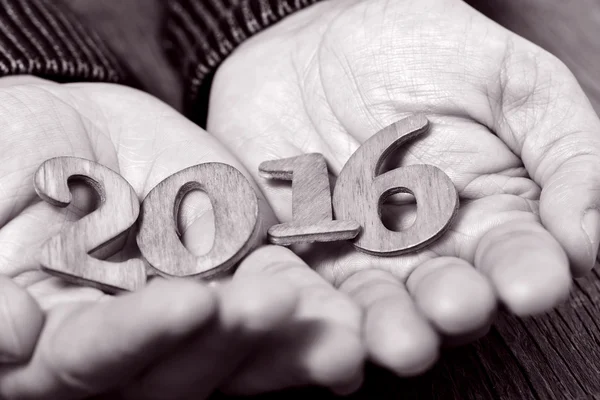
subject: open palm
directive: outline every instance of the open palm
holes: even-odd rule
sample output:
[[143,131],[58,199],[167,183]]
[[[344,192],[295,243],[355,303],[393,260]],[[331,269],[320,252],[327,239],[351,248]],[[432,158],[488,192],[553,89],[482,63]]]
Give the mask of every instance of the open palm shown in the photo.
[[[95,196],[86,185],[72,183],[73,202],[66,210],[54,207],[38,199],[33,186],[33,175],[42,162],[55,156],[75,156],[95,161],[117,171],[130,183],[140,200],[164,178],[194,164],[216,161],[244,169],[216,140],[161,102],[141,92],[115,85],[95,84],[59,85],[26,76],[0,80],[0,96],[3,137],[0,207],[0,277],[2,302],[1,322],[14,328],[0,340],[0,396],[4,398],[78,398],[115,389],[134,399],[203,398],[219,387],[235,392],[251,393],[303,384],[324,384],[344,393],[360,384],[363,353],[358,331],[360,312],[351,301],[304,265],[294,254],[282,248],[264,247],[242,262],[234,278],[210,287],[196,282],[158,279],[136,293],[111,297],[93,288],[70,285],[39,270],[38,256],[42,243],[69,223],[94,210]],[[182,203],[179,222],[184,242],[191,251],[201,254],[211,248],[214,226],[209,197],[193,191]],[[112,250],[114,260],[135,257],[135,247],[123,242]],[[264,228],[272,224],[275,218],[264,200],[259,206]],[[279,340],[269,348],[259,345],[272,335]],[[327,309],[344,310],[342,317],[329,318]],[[304,326],[312,332],[312,341],[306,340]],[[311,298],[312,293],[326,302],[320,304]]]
[[[255,176],[280,221],[291,221],[291,188],[259,177],[258,165],[263,161],[317,152],[325,155],[331,175],[337,176],[356,148],[381,129],[413,113],[423,113],[431,122],[430,132],[408,144],[388,161],[388,169],[424,163],[439,167],[451,178],[459,193],[461,206],[448,234],[421,252],[393,257],[377,257],[358,252],[348,243],[327,244],[301,251],[305,260],[342,291],[349,294],[364,310],[363,332],[371,359],[402,374],[419,373],[435,361],[442,336],[463,340],[483,333],[490,324],[498,300],[519,316],[547,311],[568,295],[572,274],[579,275],[593,268],[600,238],[599,196],[600,124],[590,104],[568,69],[550,54],[488,20],[459,0],[401,1],[326,1],[316,4],[245,42],[218,70],[211,91],[208,131],[222,140]],[[406,227],[417,206],[400,197],[382,210],[385,223],[394,230]]]

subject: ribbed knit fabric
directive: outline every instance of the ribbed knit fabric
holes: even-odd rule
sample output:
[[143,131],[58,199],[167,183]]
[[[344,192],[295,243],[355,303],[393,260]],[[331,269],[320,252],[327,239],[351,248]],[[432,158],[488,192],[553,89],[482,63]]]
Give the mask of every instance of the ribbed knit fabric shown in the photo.
[[168,54],[173,63],[181,72],[186,84],[186,114],[204,128],[206,121],[210,87],[215,71],[222,61],[243,41],[293,13],[315,3],[320,0],[168,0],[168,14],[165,27],[165,43]]
[[[74,14],[64,8],[59,0],[0,0],[0,76],[20,74],[30,74],[60,82],[77,81],[101,81],[137,85],[137,80],[133,80],[113,54],[96,34],[82,25]],[[181,73],[185,88],[185,110],[187,115],[202,126],[206,123],[210,85],[217,67],[240,43],[291,14],[315,3],[320,0],[165,0],[167,7],[164,34],[165,47],[171,61]],[[102,1],[120,1],[116,0],[97,0]]]
[[125,83],[127,75],[114,56],[94,33],[86,30],[69,11],[61,8],[56,0],[0,0],[0,75],[31,74],[61,82],[74,81],[101,81]]

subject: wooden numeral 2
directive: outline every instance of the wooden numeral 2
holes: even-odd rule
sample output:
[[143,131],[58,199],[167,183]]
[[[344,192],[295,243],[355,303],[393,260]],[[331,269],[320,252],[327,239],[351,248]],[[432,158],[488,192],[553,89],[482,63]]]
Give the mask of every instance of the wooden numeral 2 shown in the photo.
[[67,207],[71,201],[71,194],[67,183],[72,179],[82,180],[97,192],[101,201],[98,209],[62,230],[59,234],[52,237],[42,246],[40,258],[41,268],[51,274],[59,276],[71,282],[95,287],[108,292],[131,291],[138,289],[146,283],[146,275],[144,263],[139,259],[133,259],[122,262],[107,262],[90,256],[89,253],[99,249],[127,232],[136,221],[139,211],[139,202],[135,193],[131,187],[120,175],[106,167],[88,160],[72,157],[61,157],[48,160],[39,167],[34,178],[34,186],[39,196],[48,203],[58,207]]

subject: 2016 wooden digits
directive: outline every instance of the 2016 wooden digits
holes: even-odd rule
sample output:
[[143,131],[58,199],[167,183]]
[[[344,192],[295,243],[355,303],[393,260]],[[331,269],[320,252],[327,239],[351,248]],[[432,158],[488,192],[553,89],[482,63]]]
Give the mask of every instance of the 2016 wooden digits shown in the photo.
[[[414,115],[385,128],[366,141],[350,158],[339,175],[332,198],[328,179],[326,162],[321,153],[263,162],[258,169],[266,178],[292,180],[293,206],[293,221],[269,228],[269,241],[282,245],[304,242],[351,240],[357,249],[376,255],[387,256],[418,250],[440,237],[449,226],[458,208],[458,195],[449,177],[436,167],[428,165],[412,165],[381,173],[381,167],[386,157],[408,141],[428,131],[428,119],[419,115]],[[137,242],[142,255],[159,275],[166,277],[186,277],[209,278],[229,272],[258,242],[258,200],[250,184],[242,174],[232,166],[220,163],[206,163],[187,168],[166,178],[151,191],[142,203],[142,214]],[[35,175],[34,185],[41,198],[57,207],[66,207],[72,199],[67,182],[76,179],[84,181],[97,192],[101,200],[99,208],[48,240],[41,250],[41,267],[47,272],[80,284],[90,285],[106,291],[136,290],[146,283],[145,264],[139,258],[117,263],[99,260],[89,255],[128,232],[138,218],[139,202],[133,189],[119,174],[101,165],[88,160],[72,157],[57,157],[44,162]],[[199,256],[190,253],[181,242],[177,228],[177,219],[182,199],[192,190],[202,190],[210,197],[215,220],[215,236],[213,246],[207,254]],[[412,226],[399,232],[387,229],[381,220],[381,207],[386,198],[396,193],[412,193],[417,200],[417,217]]]

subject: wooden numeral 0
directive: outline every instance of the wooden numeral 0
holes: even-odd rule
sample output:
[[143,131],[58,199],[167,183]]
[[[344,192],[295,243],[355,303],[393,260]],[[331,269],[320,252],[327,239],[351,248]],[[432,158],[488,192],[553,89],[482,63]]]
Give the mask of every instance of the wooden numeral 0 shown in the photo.
[[[137,242],[142,254],[158,274],[167,277],[194,277],[209,278],[226,273],[243,257],[250,251],[255,242],[258,231],[258,201],[252,186],[240,172],[230,165],[219,163],[206,163],[187,168],[172,175],[161,182],[147,195],[142,204],[142,220]],[[213,245],[208,254],[197,256],[186,249],[178,236],[177,221],[181,201],[191,190],[201,190],[207,194],[211,202],[214,214],[215,236]]]
[[107,262],[92,257],[88,254],[95,251],[124,234],[134,225],[139,213],[139,201],[133,189],[120,175],[106,167],[88,160],[72,157],[58,157],[46,161],[38,169],[34,178],[35,190],[43,200],[57,207],[67,207],[72,199],[68,184],[70,180],[81,180],[95,190],[100,197],[101,203],[98,209],[62,230],[58,235],[52,237],[42,246],[40,260],[42,270],[75,283],[91,286],[109,292],[116,292],[126,290],[133,291],[146,284],[146,275],[144,263],[139,259],[133,259],[123,262]]
[[[429,123],[425,116],[413,115],[385,128],[369,139],[354,153],[341,171],[334,190],[333,203],[335,217],[341,219],[355,219],[362,227],[361,232],[353,243],[359,250],[377,255],[395,255],[417,250],[435,241],[449,226],[458,208],[458,194],[450,178],[438,168],[430,165],[412,165],[396,169],[380,174],[381,164],[388,155],[408,141],[427,131]],[[417,215],[413,225],[405,230],[398,232],[387,229],[381,221],[381,207],[386,198],[397,193],[412,193],[417,201]]]
[[293,222],[275,225],[268,230],[269,242],[280,245],[289,245],[304,242],[324,242],[353,239],[361,229],[358,223],[352,220],[333,220],[332,215],[331,195],[326,163],[324,157],[317,153],[313,153],[290,158],[267,161],[260,164],[259,169],[262,176],[271,179],[292,180],[292,202]]

